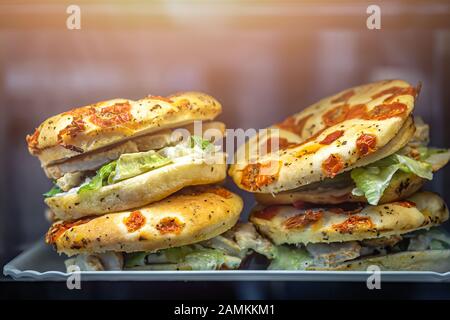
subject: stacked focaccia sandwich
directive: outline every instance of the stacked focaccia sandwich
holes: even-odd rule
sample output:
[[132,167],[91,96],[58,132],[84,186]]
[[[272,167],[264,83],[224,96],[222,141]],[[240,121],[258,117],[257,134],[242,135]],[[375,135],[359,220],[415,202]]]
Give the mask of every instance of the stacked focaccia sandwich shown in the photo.
[[240,188],[254,193],[258,204],[249,219],[261,233],[277,245],[277,253],[269,269],[324,270],[364,270],[370,265],[378,265],[385,270],[425,270],[446,271],[450,270],[450,238],[437,227],[448,219],[448,208],[437,194],[419,191],[427,180],[431,180],[434,172],[443,167],[450,159],[449,150],[428,147],[428,126],[420,120],[414,121],[412,113],[418,89],[401,80],[388,80],[352,88],[321,100],[302,111],[269,128],[265,135],[254,136],[236,152],[236,164],[231,166],[229,173]]
[[[152,96],[136,101],[125,99],[114,99],[74,109],[52,117],[42,123],[27,140],[30,153],[38,157],[47,176],[55,182],[55,186],[45,194],[45,202],[49,206],[53,223],[46,237],[47,243],[54,245],[58,253],[64,253],[71,257],[65,264],[79,266],[81,270],[113,270],[125,268],[178,269],[204,269],[237,268],[249,249],[244,248],[232,254],[219,246],[212,239],[228,231],[236,224],[243,205],[240,197],[224,188],[213,184],[220,182],[226,177],[226,166],[225,155],[213,142],[222,137],[225,127],[223,123],[211,121],[222,111],[220,103],[208,95],[195,92],[187,92],[164,97]],[[195,132],[195,121],[202,121],[200,132]]]

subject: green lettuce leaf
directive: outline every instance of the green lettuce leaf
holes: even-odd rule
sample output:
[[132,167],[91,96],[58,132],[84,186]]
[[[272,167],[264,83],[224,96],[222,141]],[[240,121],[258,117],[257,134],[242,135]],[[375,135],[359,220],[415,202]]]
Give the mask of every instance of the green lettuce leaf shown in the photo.
[[97,190],[104,186],[112,184],[127,179],[131,178],[146,172],[166,165],[172,162],[170,160],[152,150],[147,152],[143,152],[126,154],[122,154],[119,159],[111,162],[101,167],[96,174],[88,183],[84,184],[79,188],[78,193],[82,194],[89,191]]
[[51,197],[55,196],[55,195],[63,192],[63,190],[62,190],[56,185],[54,185],[50,190],[43,194],[43,196],[47,198],[47,197]]
[[208,248],[198,245],[192,245],[173,248],[165,249],[155,253],[147,253],[143,252],[139,253],[127,254],[125,267],[130,268],[137,268],[149,270],[216,270],[223,266],[225,266],[230,269],[234,269],[238,268],[241,262],[241,258],[232,256],[229,255],[220,250]]
[[357,196],[365,196],[369,203],[375,206],[379,201],[383,194],[383,193],[388,186],[393,176],[398,170],[398,166],[396,165],[386,167],[382,168],[375,167],[357,168],[351,171],[351,176],[357,187],[351,192]]
[[186,256],[184,260],[180,265],[180,268],[184,269],[197,270],[216,270],[225,265],[228,269],[234,269],[238,268],[241,262],[240,258],[227,255],[223,252],[219,250],[211,249],[207,248],[203,248],[194,251]]
[[126,154],[122,154],[117,161],[114,174],[110,175],[110,184],[116,182],[131,178],[141,174],[161,167],[171,163],[171,160],[157,153],[153,150],[149,150],[151,151]]
[[355,195],[360,196],[364,195],[369,203],[373,205],[377,205],[384,192],[389,185],[393,177],[399,170],[408,173],[412,173],[425,179],[431,180],[433,176],[432,167],[429,163],[422,161],[418,161],[404,155],[394,154],[365,167],[360,168],[356,168],[351,171],[351,177],[357,187],[351,192]]
[[114,171],[116,166],[117,161],[113,161],[103,166],[98,170],[96,174],[88,183],[84,184],[79,188],[78,193],[81,194],[86,192],[100,189],[103,186],[108,185],[108,181],[110,176]]
[[421,160],[425,160],[431,156],[433,155],[445,153],[449,152],[449,150],[447,149],[436,148],[424,147],[420,147],[418,148],[420,159]]
[[137,252],[135,253],[130,253],[125,255],[125,267],[128,268],[143,266],[145,265],[145,259],[147,255],[147,253],[145,252]]
[[286,246],[282,245],[277,247],[277,252],[275,258],[271,262],[267,270],[305,270],[309,266],[313,265],[313,258],[309,254],[304,248],[299,248]]
[[205,150],[211,147],[212,145],[212,143],[208,140],[201,138],[202,137],[192,135],[191,137],[190,135],[190,147],[193,148],[196,146],[197,146],[203,150]]

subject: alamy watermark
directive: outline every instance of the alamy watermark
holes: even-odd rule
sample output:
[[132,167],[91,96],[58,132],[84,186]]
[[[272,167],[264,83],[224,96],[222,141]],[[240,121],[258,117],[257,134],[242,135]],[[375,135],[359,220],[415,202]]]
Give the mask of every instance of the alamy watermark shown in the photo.
[[366,25],[367,29],[372,30],[380,30],[381,28],[381,10],[380,6],[376,5],[369,5],[366,10],[366,13],[369,14],[369,15],[366,21]]
[[76,5],[71,5],[66,8],[66,13],[69,15],[66,19],[66,25],[67,29],[72,30],[80,30],[81,28],[81,10],[80,6]]
[[371,265],[367,268],[366,273],[370,274],[366,281],[367,288],[370,290],[377,289],[381,289],[381,270],[379,266],[375,265]]
[[69,275],[66,281],[66,285],[69,290],[78,289],[76,290],[81,290],[81,271],[79,266],[75,265],[71,265],[67,266],[67,273],[69,273]]

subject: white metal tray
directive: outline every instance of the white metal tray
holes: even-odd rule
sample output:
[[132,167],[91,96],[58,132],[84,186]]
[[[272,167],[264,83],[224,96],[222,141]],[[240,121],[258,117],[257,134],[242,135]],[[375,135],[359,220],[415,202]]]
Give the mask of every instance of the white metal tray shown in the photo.
[[[238,270],[234,271],[114,271],[92,272],[81,272],[81,281],[341,281],[345,282],[366,281],[370,274],[366,272],[344,271],[335,272],[325,271],[278,271],[256,270]],[[65,281],[69,275],[65,272],[64,257],[58,256],[52,248],[41,241],[30,248],[5,265],[3,271],[5,276],[9,276],[16,280],[25,281]],[[402,271],[390,272],[381,272],[381,281],[394,282],[450,282],[450,272],[443,273],[429,272],[406,272]]]

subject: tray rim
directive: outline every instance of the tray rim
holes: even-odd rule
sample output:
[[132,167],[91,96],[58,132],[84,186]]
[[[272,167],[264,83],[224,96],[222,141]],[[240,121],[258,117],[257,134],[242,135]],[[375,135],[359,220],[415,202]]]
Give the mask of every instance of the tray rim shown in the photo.
[[[372,273],[365,271],[307,271],[285,270],[210,270],[206,271],[80,271],[81,281],[280,281],[331,282],[353,282],[366,281]],[[29,256],[40,252],[38,250],[45,250],[47,246],[40,241],[18,255],[3,267],[3,274],[17,281],[65,281],[73,274],[65,272],[51,270],[42,272],[29,269],[21,270],[15,265]],[[428,271],[381,271],[381,281],[392,282],[450,282],[450,271],[443,273]]]

